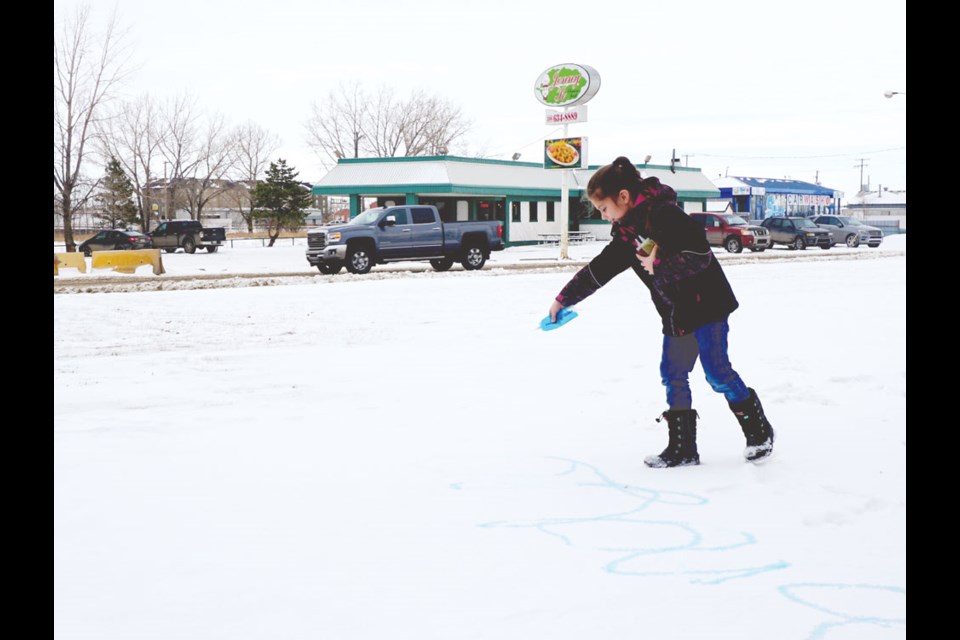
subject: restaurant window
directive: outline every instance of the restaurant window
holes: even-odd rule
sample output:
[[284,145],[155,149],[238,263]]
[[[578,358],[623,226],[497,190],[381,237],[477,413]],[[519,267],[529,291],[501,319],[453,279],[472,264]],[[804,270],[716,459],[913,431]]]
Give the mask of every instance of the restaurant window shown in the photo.
[[546,222],[555,222],[555,202],[546,202]]
[[511,203],[511,222],[519,223],[521,220],[520,202],[515,201]]
[[529,222],[538,222],[538,202],[529,202]]

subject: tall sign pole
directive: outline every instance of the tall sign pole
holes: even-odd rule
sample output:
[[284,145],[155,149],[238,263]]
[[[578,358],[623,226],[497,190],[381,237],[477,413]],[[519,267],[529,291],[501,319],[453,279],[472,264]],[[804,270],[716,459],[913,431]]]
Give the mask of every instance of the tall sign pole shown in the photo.
[[[565,167],[562,169],[561,184],[560,219],[561,231],[559,245],[560,252],[559,259],[569,259],[568,251],[569,241],[569,195],[568,190],[570,173],[571,169]],[[563,125],[563,138],[568,139],[568,125],[565,121]]]
[[569,138],[569,124],[586,121],[586,103],[596,94],[600,86],[600,76],[596,70],[586,65],[562,64],[547,69],[538,77],[534,89],[535,95],[540,102],[549,107],[562,107],[563,111],[547,109],[546,124],[563,124],[563,139],[545,140],[544,153],[544,168],[561,170],[560,233],[560,259],[568,259],[569,231],[569,178],[571,170],[587,168],[587,139],[583,137]]

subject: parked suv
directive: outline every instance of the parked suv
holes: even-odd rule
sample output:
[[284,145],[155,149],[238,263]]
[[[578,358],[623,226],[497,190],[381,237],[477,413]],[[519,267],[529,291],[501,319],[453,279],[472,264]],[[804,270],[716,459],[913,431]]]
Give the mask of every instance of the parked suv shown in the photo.
[[708,242],[712,246],[722,246],[730,253],[740,253],[745,248],[762,253],[770,244],[769,231],[762,226],[749,224],[745,219],[736,214],[690,213],[689,215],[704,226]]
[[822,249],[829,249],[832,245],[830,232],[817,226],[812,220],[802,217],[775,216],[764,219],[761,224],[770,232],[770,245],[772,246],[776,243],[787,245],[792,249],[802,250],[809,246],[818,246]]
[[858,219],[850,216],[821,215],[813,218],[813,222],[822,228],[827,229],[831,234],[833,244],[843,243],[852,248],[864,243],[873,248],[879,247],[883,239],[883,233],[881,229],[865,224]]

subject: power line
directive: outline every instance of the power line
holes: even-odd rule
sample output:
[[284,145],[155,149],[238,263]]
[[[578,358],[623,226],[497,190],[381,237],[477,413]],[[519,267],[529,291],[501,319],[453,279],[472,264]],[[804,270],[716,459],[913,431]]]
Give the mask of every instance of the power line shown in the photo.
[[486,158],[492,158],[514,152],[518,149],[524,148],[535,143],[543,140],[562,130],[562,126],[561,126],[547,132],[546,134],[538,136],[538,137],[525,144],[512,147],[510,151],[503,151],[483,156]]

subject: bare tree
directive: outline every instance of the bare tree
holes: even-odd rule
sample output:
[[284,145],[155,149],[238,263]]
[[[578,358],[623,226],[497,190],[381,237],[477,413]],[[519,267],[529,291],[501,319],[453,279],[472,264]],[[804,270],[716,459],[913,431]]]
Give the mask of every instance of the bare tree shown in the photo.
[[196,98],[188,94],[183,94],[166,102],[161,111],[162,131],[161,152],[165,160],[170,166],[170,175],[167,181],[166,192],[172,211],[166,212],[169,218],[175,217],[174,213],[181,208],[189,209],[189,196],[186,189],[187,176],[193,175],[198,155],[197,151],[200,146],[199,122],[200,116],[196,104]]
[[161,150],[164,135],[158,106],[149,95],[144,95],[135,100],[123,103],[113,116],[102,121],[97,128],[99,143],[105,156],[117,159],[123,169],[133,182],[135,199],[143,233],[151,229],[151,208],[165,193],[165,183],[159,183],[160,165],[163,161]]
[[54,188],[56,206],[63,217],[66,249],[71,252],[77,250],[73,235],[73,215],[88,199],[96,185],[96,181],[86,181],[83,174],[84,162],[91,151],[91,139],[95,134],[96,121],[105,105],[113,98],[115,91],[128,72],[126,50],[116,11],[109,18],[105,32],[99,37],[91,32],[89,5],[80,5],[72,16],[65,21],[54,43]]
[[247,189],[232,189],[230,193],[249,232],[253,233],[254,212],[253,201],[250,191],[265,172],[271,155],[280,147],[280,139],[274,134],[269,132],[253,122],[248,122],[235,128],[233,132],[234,141],[233,148],[235,153],[234,174],[242,184],[246,185]]
[[363,136],[366,143],[365,147],[374,157],[393,157],[399,155],[404,145],[404,132],[407,125],[407,113],[403,104],[396,100],[392,89],[382,87],[374,98],[362,124],[364,132]]
[[428,123],[425,132],[423,150],[424,155],[446,155],[455,143],[464,137],[469,131],[472,125],[470,121],[464,116],[461,109],[447,100],[436,97],[426,97],[427,105],[424,115]]
[[349,157],[360,157],[360,141],[365,138],[364,123],[367,119],[368,106],[366,97],[359,84],[355,83],[348,87],[341,84],[338,91],[331,91],[325,103],[320,104],[314,103],[312,107],[312,115],[306,124],[308,135],[307,143],[315,151],[323,166],[328,167],[336,163],[336,158]]
[[181,174],[186,178],[183,183],[183,188],[187,196],[187,208],[192,219],[199,220],[206,204],[225,191],[228,187],[228,175],[231,171],[236,154],[234,149],[235,139],[232,135],[228,135],[226,120],[222,115],[217,114],[210,118],[194,152],[194,158],[189,164],[191,170],[189,174]]
[[375,157],[446,155],[453,144],[467,133],[471,125],[460,109],[443,98],[415,90],[407,100],[397,100],[392,89],[382,86],[374,96],[367,95],[357,83],[330,93],[323,105],[313,104],[313,115],[306,124],[308,135],[307,141],[326,168],[335,164],[337,158],[358,157],[362,153]]

